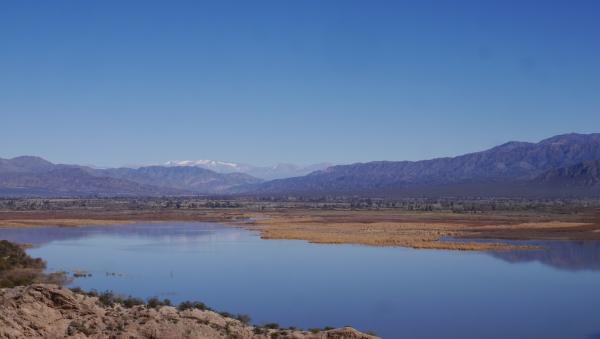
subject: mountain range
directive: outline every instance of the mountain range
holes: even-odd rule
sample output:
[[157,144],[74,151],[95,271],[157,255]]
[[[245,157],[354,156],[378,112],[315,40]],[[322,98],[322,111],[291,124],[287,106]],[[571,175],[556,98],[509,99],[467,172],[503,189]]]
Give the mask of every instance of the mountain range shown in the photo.
[[271,166],[256,166],[240,163],[211,160],[177,160],[165,162],[164,166],[187,166],[204,168],[210,170],[220,173],[243,173],[264,180],[272,180],[306,175],[315,171],[322,170],[333,165],[329,163],[320,163],[302,166],[286,163],[281,163]]
[[120,168],[98,169],[85,166],[54,164],[38,157],[30,156],[22,156],[11,159],[0,159],[0,196],[84,196],[88,195],[111,196],[148,196],[173,195],[218,194],[223,193],[235,186],[258,183],[260,180],[245,174],[239,173],[222,174],[201,168],[178,166],[173,167],[153,166],[135,168]]
[[[484,151],[457,156],[418,161],[379,161],[335,166],[300,177],[269,181],[248,190],[261,194],[290,194],[313,195],[331,194],[406,195],[414,196],[423,195],[536,195],[569,194],[569,188],[576,194],[587,193],[593,194],[598,188],[598,183],[589,177],[593,175],[592,167],[599,164],[585,162],[600,160],[600,134],[568,134],[555,136],[536,143],[520,142],[510,142]],[[576,170],[582,166],[586,166],[588,171]],[[561,188],[557,186],[559,181]]]
[[[380,161],[332,166],[322,164],[311,167],[289,166],[259,167],[215,161],[173,161],[161,166],[98,169],[85,166],[54,164],[38,157],[26,156],[9,159],[0,159],[0,196],[68,196],[73,195],[132,196],[217,194],[268,195],[357,195],[380,196],[545,196],[600,196],[600,133],[592,134],[568,134],[555,136],[536,143],[522,142],[510,142],[484,151],[457,156],[418,161]],[[301,173],[294,177],[270,180],[284,174]]]

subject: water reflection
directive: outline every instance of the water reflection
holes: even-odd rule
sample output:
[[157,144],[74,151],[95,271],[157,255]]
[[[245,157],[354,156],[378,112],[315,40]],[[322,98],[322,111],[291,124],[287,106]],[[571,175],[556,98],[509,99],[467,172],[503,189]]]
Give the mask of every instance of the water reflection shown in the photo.
[[531,245],[540,246],[544,249],[538,250],[499,252],[491,253],[495,257],[513,263],[536,261],[559,269],[574,271],[583,270],[600,270],[600,241],[527,241],[519,243],[525,243]]
[[[81,269],[93,274],[89,277],[76,279],[74,284],[85,289],[109,290],[143,298],[154,296],[171,299],[175,303],[185,300],[200,300],[219,310],[250,314],[256,323],[276,322],[284,326],[315,327],[352,325],[362,330],[372,330],[386,338],[444,338],[448,337],[500,339],[509,338],[588,338],[598,331],[597,310],[600,306],[600,275],[597,243],[579,242],[549,242],[545,251],[487,253],[339,245],[322,245],[290,240],[263,240],[255,233],[240,229],[205,223],[166,223],[70,228],[0,229],[0,238],[40,245],[28,250],[32,256],[44,258],[52,271]],[[526,263],[538,260],[545,265]]]
[[558,269],[571,271],[590,270],[600,270],[600,241],[577,241],[547,240],[543,241],[535,240],[520,241],[488,239],[451,239],[449,238],[444,241],[462,242],[503,243],[518,245],[527,245],[539,247],[541,248],[538,250],[498,251],[488,253],[494,257],[511,263],[538,262]]
[[213,241],[215,236],[222,240],[237,241],[241,235],[232,228],[232,232],[223,232],[223,225],[204,223],[183,223],[130,224],[124,225],[102,225],[79,227],[42,227],[20,228],[0,228],[0,238],[18,243],[32,244],[38,246],[57,241],[64,241],[95,237],[109,236],[123,238],[134,237],[154,242],[179,242],[183,243],[188,242],[192,243]]
[[[181,222],[183,223],[170,223],[114,225],[104,225],[80,227],[56,227],[12,228],[0,229],[0,238],[19,243],[26,243],[38,246],[57,241],[64,241],[95,237],[108,236],[122,238],[135,237],[146,241],[137,247],[147,246],[151,247],[156,243],[194,244],[199,242],[228,241],[239,241],[246,237],[234,228],[224,229],[222,225],[206,223],[201,224]],[[510,263],[537,262],[559,269],[572,271],[585,270],[600,270],[600,241],[538,241],[534,240],[524,241],[519,241],[488,239],[460,239],[446,238],[442,241],[463,242],[499,242],[520,245],[530,245],[540,247],[540,250],[528,250],[488,252],[494,257]]]

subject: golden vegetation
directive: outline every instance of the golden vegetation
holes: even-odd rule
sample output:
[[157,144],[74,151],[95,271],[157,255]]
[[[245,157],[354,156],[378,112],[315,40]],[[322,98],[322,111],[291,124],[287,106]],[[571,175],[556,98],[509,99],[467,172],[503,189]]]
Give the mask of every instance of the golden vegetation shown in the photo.
[[[541,216],[500,214],[480,215],[458,215],[450,213],[432,212],[351,211],[308,211],[281,212],[255,215],[256,221],[249,227],[259,231],[264,239],[292,239],[305,240],[316,243],[340,244],[344,243],[377,246],[397,246],[415,248],[488,251],[495,250],[530,249],[532,246],[517,246],[499,242],[493,243],[485,243],[463,240],[476,238],[525,240],[532,239],[597,239],[600,228],[597,224],[561,220],[557,221]],[[445,238],[459,238],[462,242],[443,241]]]
[[[532,247],[508,245],[500,242],[486,243],[464,240],[469,239],[510,239],[519,240],[540,239],[584,240],[589,239],[600,240],[600,224],[597,214],[547,214],[535,212],[510,212],[466,213],[389,210],[324,210],[307,208],[303,209],[278,209],[267,211],[239,209],[207,209],[187,211],[94,211],[10,212],[0,213],[0,227],[18,227],[51,225],[62,226],[77,226],[169,221],[201,221],[218,222],[260,231],[264,239],[295,239],[318,243],[341,244],[357,244],[373,246],[397,246],[415,248],[459,250],[499,250],[526,249]],[[444,238],[458,238],[460,242],[445,241]]]

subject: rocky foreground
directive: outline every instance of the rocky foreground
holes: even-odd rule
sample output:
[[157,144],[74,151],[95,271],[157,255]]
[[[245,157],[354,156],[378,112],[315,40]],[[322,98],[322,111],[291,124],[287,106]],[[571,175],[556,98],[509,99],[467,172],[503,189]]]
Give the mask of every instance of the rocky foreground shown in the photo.
[[0,338],[167,338],[290,338],[373,339],[378,337],[364,334],[350,327],[320,331],[315,333],[297,330],[271,329],[247,325],[238,320],[225,317],[209,310],[191,309],[180,311],[174,307],[162,306],[154,309],[143,304],[127,308],[122,305],[105,306],[100,303],[97,297],[76,293],[66,288],[47,284],[34,284],[28,286],[0,289]]

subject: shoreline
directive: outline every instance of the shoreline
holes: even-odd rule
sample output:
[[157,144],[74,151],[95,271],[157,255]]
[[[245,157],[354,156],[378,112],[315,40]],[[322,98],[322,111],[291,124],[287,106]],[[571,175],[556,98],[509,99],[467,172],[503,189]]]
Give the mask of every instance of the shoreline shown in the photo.
[[[537,213],[513,213],[463,214],[459,215],[441,212],[358,211],[344,210],[325,211],[310,209],[268,211],[207,209],[196,211],[150,211],[126,210],[114,212],[93,210],[0,212],[0,228],[55,226],[64,227],[83,227],[88,226],[129,224],[141,222],[211,222],[258,231],[262,239],[279,239],[302,240],[313,243],[330,244],[355,244],[379,247],[403,247],[419,249],[434,249],[468,251],[532,250],[533,246],[523,246],[501,243],[502,240],[600,240],[600,224],[588,216],[568,215],[545,215]],[[498,243],[467,242],[468,239],[497,239]],[[461,242],[441,241],[445,238],[461,238]]]

